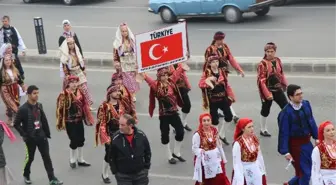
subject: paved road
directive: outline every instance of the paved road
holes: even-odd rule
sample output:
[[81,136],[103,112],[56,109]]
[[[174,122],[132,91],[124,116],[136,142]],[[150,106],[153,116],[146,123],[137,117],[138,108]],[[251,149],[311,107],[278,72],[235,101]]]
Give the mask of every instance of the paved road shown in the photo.
[[[192,19],[188,21],[188,27],[191,50],[191,55],[202,55],[205,49],[210,43],[214,32],[220,30],[224,31],[227,35],[227,42],[236,56],[263,56],[263,47],[266,42],[273,41],[279,46],[278,54],[281,56],[292,57],[335,57],[335,15],[335,5],[328,5],[326,6],[305,6],[299,7],[295,6],[275,8],[272,8],[269,15],[265,17],[257,17],[253,14],[246,15],[245,23],[231,25],[225,22],[222,18],[210,19]],[[64,6],[59,3],[52,2],[44,3],[43,2],[29,5],[24,4],[19,0],[3,0],[0,5],[0,12],[12,16],[12,22],[19,30],[29,48],[33,49],[37,49],[36,42],[35,33],[33,25],[33,17],[43,17],[45,26],[45,31],[48,49],[57,49],[57,41],[60,34],[62,32],[61,23],[63,19],[68,19],[72,22],[74,29],[78,34],[84,50],[91,52],[112,52],[112,44],[117,26],[122,22],[127,22],[130,26],[134,33],[138,33],[159,28],[165,26],[157,15],[153,15],[147,12],[147,0],[131,1],[133,0],[98,1],[94,3],[68,7]]]
[[[100,175],[103,155],[103,147],[94,148],[94,132],[93,127],[86,127],[86,159],[93,164],[91,168],[71,170],[68,164],[68,139],[65,132],[57,132],[54,125],[55,121],[55,101],[61,87],[61,80],[58,78],[59,72],[56,68],[35,69],[30,67],[26,67],[27,84],[37,84],[40,88],[40,100],[43,104],[51,125],[52,138],[51,143],[52,158],[54,163],[56,175],[65,181],[65,184],[80,185],[89,185],[101,183]],[[182,152],[188,161],[184,164],[178,164],[174,166],[169,165],[165,157],[165,151],[160,143],[160,139],[158,117],[149,118],[147,113],[148,107],[148,95],[149,91],[145,84],[141,84],[141,90],[138,95],[137,109],[140,121],[139,127],[147,133],[153,150],[153,155],[151,172],[151,184],[156,185],[165,185],[170,184],[181,185],[192,184],[191,178],[193,167],[191,149],[191,143],[192,133],[186,133]],[[330,76],[328,77],[317,77],[307,73],[305,77],[301,77],[293,76],[288,79],[290,83],[296,83],[302,85],[304,89],[305,97],[312,102],[315,117],[318,122],[329,119],[335,123],[335,78]],[[278,155],[276,151],[277,143],[277,134],[276,117],[279,110],[278,106],[273,106],[270,116],[269,126],[271,132],[274,136],[271,138],[261,138],[262,149],[266,163],[268,178],[270,182],[278,184],[291,176],[293,170],[287,171],[284,169],[287,164],[282,157]],[[256,123],[257,133],[259,126],[258,121],[260,108],[260,104],[254,75],[247,75],[246,79],[242,79],[234,76],[230,77],[230,81],[236,94],[238,101],[234,106],[238,115],[251,117]],[[96,108],[105,96],[105,90],[110,80],[111,72],[101,69],[88,72],[89,85],[94,97]],[[21,184],[21,171],[24,158],[24,147],[21,140],[14,144],[10,144],[7,139],[4,144],[4,148],[9,166],[11,168]],[[188,120],[192,128],[196,129],[198,125],[198,116],[201,112],[200,104],[201,106],[200,90],[196,87],[199,77],[199,73],[190,73],[190,79],[193,86],[190,96],[193,103],[191,113]],[[42,184],[47,183],[42,161],[38,152],[32,168],[32,178],[36,184]],[[225,148],[226,154],[229,161],[226,167],[229,177],[231,174],[232,165],[231,160],[231,146]],[[232,141],[234,125],[227,125],[227,132],[228,138]],[[5,119],[3,111],[1,115],[1,120]],[[41,71],[49,75],[41,76]],[[1,104],[1,110],[4,110],[3,104]]]

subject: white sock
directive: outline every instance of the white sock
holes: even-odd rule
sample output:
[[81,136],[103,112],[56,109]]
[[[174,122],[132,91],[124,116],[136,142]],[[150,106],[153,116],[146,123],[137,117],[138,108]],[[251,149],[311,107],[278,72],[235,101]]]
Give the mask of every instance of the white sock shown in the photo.
[[233,116],[237,117],[237,115],[234,110],[232,106],[230,106],[230,110],[231,110]]
[[176,141],[175,140],[174,150],[174,154],[179,157],[181,157],[181,153],[180,153],[182,142]]
[[219,132],[219,136],[222,138],[225,138],[225,124],[227,124],[223,119],[222,124],[222,125]]
[[83,147],[78,147],[78,162],[82,162],[80,163],[86,162],[84,159],[83,151]]
[[182,111],[182,121],[184,128],[187,124],[187,123],[186,119],[188,114],[187,113],[183,113]]
[[103,164],[102,174],[103,178],[108,178],[108,171],[109,165],[104,159]]
[[170,143],[168,143],[164,146],[166,146],[167,152],[167,156],[169,160],[173,158],[172,153],[170,147]]
[[77,149],[73,150],[74,149],[70,149],[70,163],[76,163],[77,157],[76,159],[77,153]]
[[265,117],[261,115],[260,116],[260,122],[261,130],[262,132],[267,131],[267,125],[266,127],[267,121],[267,117]]

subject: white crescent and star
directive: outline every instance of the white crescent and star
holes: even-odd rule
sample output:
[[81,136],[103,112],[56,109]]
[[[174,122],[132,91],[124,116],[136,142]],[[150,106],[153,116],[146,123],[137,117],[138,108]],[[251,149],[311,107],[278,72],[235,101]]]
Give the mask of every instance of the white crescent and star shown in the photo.
[[153,52],[156,47],[161,45],[159,44],[154,44],[150,47],[149,52],[149,57],[153,60],[159,60],[163,55],[165,53],[168,52],[168,47],[164,46],[162,50],[163,52],[163,54],[160,56],[154,56]]

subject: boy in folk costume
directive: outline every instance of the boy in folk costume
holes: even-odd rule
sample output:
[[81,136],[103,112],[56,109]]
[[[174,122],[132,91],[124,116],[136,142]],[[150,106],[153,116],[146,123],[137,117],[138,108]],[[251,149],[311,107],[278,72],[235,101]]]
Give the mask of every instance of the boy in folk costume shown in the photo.
[[[70,75],[66,79],[65,85],[65,89],[60,93],[57,99],[56,118],[56,128],[60,131],[65,129],[70,140],[70,168],[76,168],[76,162],[80,166],[86,167],[91,165],[84,160],[83,152],[83,148],[85,140],[84,123],[89,126],[92,126],[94,123],[94,119],[90,111],[89,105],[77,85],[80,80],[77,76]],[[77,154],[77,149],[78,151],[78,157]]]
[[131,115],[136,121],[137,119],[135,102],[133,101],[133,97],[131,93],[128,90],[122,83],[122,75],[119,73],[114,73],[112,76],[111,84],[119,85],[121,94],[121,99],[123,103],[125,106],[125,113]]
[[232,122],[233,116],[230,107],[235,100],[234,94],[228,82],[227,77],[223,69],[218,67],[219,63],[219,56],[213,55],[208,58],[201,78],[199,82],[199,86],[202,90],[203,104],[203,109],[210,112],[212,119],[212,124],[218,128],[219,120],[218,109],[222,110],[224,117],[222,125],[219,132],[219,137],[226,145],[230,145],[225,136],[225,124]]
[[103,182],[107,184],[112,183],[108,176],[109,162],[109,151],[110,143],[112,139],[112,135],[119,130],[119,119],[121,115],[125,113],[125,107],[129,105],[123,103],[120,87],[120,85],[115,84],[111,84],[107,90],[107,94],[106,99],[99,107],[97,115],[98,121],[96,127],[96,145],[105,145],[105,153],[103,167],[102,176]]
[[[177,164],[176,158],[181,162],[185,162],[186,161],[181,155],[180,151],[183,139],[184,139],[184,129],[183,124],[180,117],[178,113],[178,106],[182,107],[182,99],[175,84],[180,77],[183,72],[189,70],[189,67],[183,62],[182,65],[176,69],[172,75],[169,75],[167,68],[162,68],[157,71],[157,80],[154,80],[149,76],[144,73],[140,74],[148,84],[150,87],[149,113],[152,118],[155,107],[155,97],[159,103],[159,114],[161,137],[161,143],[167,147],[168,162],[171,164]],[[170,124],[175,130],[175,142],[174,151],[172,154],[170,147],[169,140]]]
[[[113,46],[114,60],[115,66],[118,65],[120,66],[120,70],[122,70],[120,64],[124,61],[122,60],[127,60],[131,58],[135,63],[135,38],[132,32],[129,28],[125,23],[122,23],[118,28],[116,33],[116,37],[114,41]],[[139,84],[136,80],[136,76],[137,72],[135,71],[119,71],[122,75],[123,83],[132,95],[133,97],[133,101],[136,101],[136,93],[140,88]]]
[[[187,115],[190,113],[191,107],[191,102],[188,94],[191,89],[191,85],[188,79],[186,72],[184,71],[181,75],[179,79],[177,80],[176,85],[178,89],[182,99],[183,103],[182,110],[181,108],[182,116],[182,122],[185,130],[189,131],[193,131],[192,130],[188,125],[186,119],[187,119]],[[177,68],[181,67],[182,64],[179,63],[179,64],[172,65],[168,67],[169,73],[171,76]]]
[[[224,41],[225,35],[223,32],[219,31],[214,34],[212,43],[211,44],[206,50],[204,55],[205,57],[205,63],[209,57],[213,55],[217,55],[219,58],[219,68],[223,68],[226,75],[227,77],[230,72],[229,69],[230,64],[237,72],[237,73],[243,77],[245,76],[243,69],[241,68],[239,64],[233,56],[228,46]],[[239,119],[231,105],[230,108],[233,115],[233,119],[236,124]]]
[[[81,92],[86,100],[86,102],[90,105],[90,111],[94,110],[95,109],[91,107],[93,105],[93,101],[91,93],[90,93],[88,88],[85,67],[83,57],[78,47],[75,42],[74,38],[70,37],[66,39],[65,39],[59,49],[60,49],[60,76],[64,79],[63,82],[65,82],[66,78],[70,75],[76,76],[79,78],[78,87]],[[65,83],[63,83],[63,86],[65,86]]]
[[270,42],[266,44],[264,48],[265,54],[263,60],[259,64],[257,69],[258,75],[257,82],[260,95],[262,101],[262,105],[260,114],[260,124],[261,126],[260,135],[266,137],[270,137],[271,135],[267,129],[267,118],[270,112],[273,100],[278,104],[281,109],[282,109],[286,106],[288,102],[285,93],[287,86],[287,81],[285,75],[283,71],[281,60],[277,57],[275,55],[277,48],[275,44]]

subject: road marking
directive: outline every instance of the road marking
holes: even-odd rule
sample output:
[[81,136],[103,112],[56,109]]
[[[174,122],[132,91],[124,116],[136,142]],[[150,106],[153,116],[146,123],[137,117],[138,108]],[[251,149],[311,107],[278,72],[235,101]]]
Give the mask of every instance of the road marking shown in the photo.
[[[72,28],[82,28],[97,29],[116,29],[119,27],[115,27],[103,26],[75,26],[71,25]],[[64,28],[63,27],[62,25],[56,25],[56,27],[60,28]]]
[[294,30],[292,29],[282,29],[278,28],[264,29],[256,29],[252,28],[240,29],[225,29],[216,28],[212,29],[196,29],[199,31],[216,31],[221,30],[225,32],[290,32]]
[[[187,176],[176,176],[172,175],[160,174],[149,173],[150,178],[151,177],[158,178],[170,179],[181,180],[191,181],[195,181],[191,178],[193,177]],[[281,184],[271,183],[266,183],[269,185],[279,185]]]
[[[331,76],[322,75],[324,76],[318,75],[286,75],[286,78],[293,78],[312,79],[318,79],[335,80],[336,78],[336,76]],[[38,69],[53,70],[57,70],[61,69],[59,67],[49,66],[45,66],[27,65],[24,64],[23,67],[29,69]],[[115,71],[114,69],[95,68],[88,68],[87,71],[96,72],[111,73]],[[187,72],[188,76],[199,76],[202,74],[199,72],[193,72],[189,71],[191,72]],[[245,78],[256,78],[256,75],[254,74],[245,74]],[[237,75],[230,75],[230,79],[232,77],[237,77],[241,78],[241,77]],[[148,72],[148,74],[156,74],[156,72]]]
[[26,4],[14,4],[0,3],[0,6],[20,7],[29,7],[27,6],[33,7],[37,7],[54,8],[68,8],[72,9],[76,8],[81,9],[146,9],[147,11],[148,7],[146,6],[91,6],[79,5],[75,6],[57,5],[50,5],[36,4],[32,5]]

